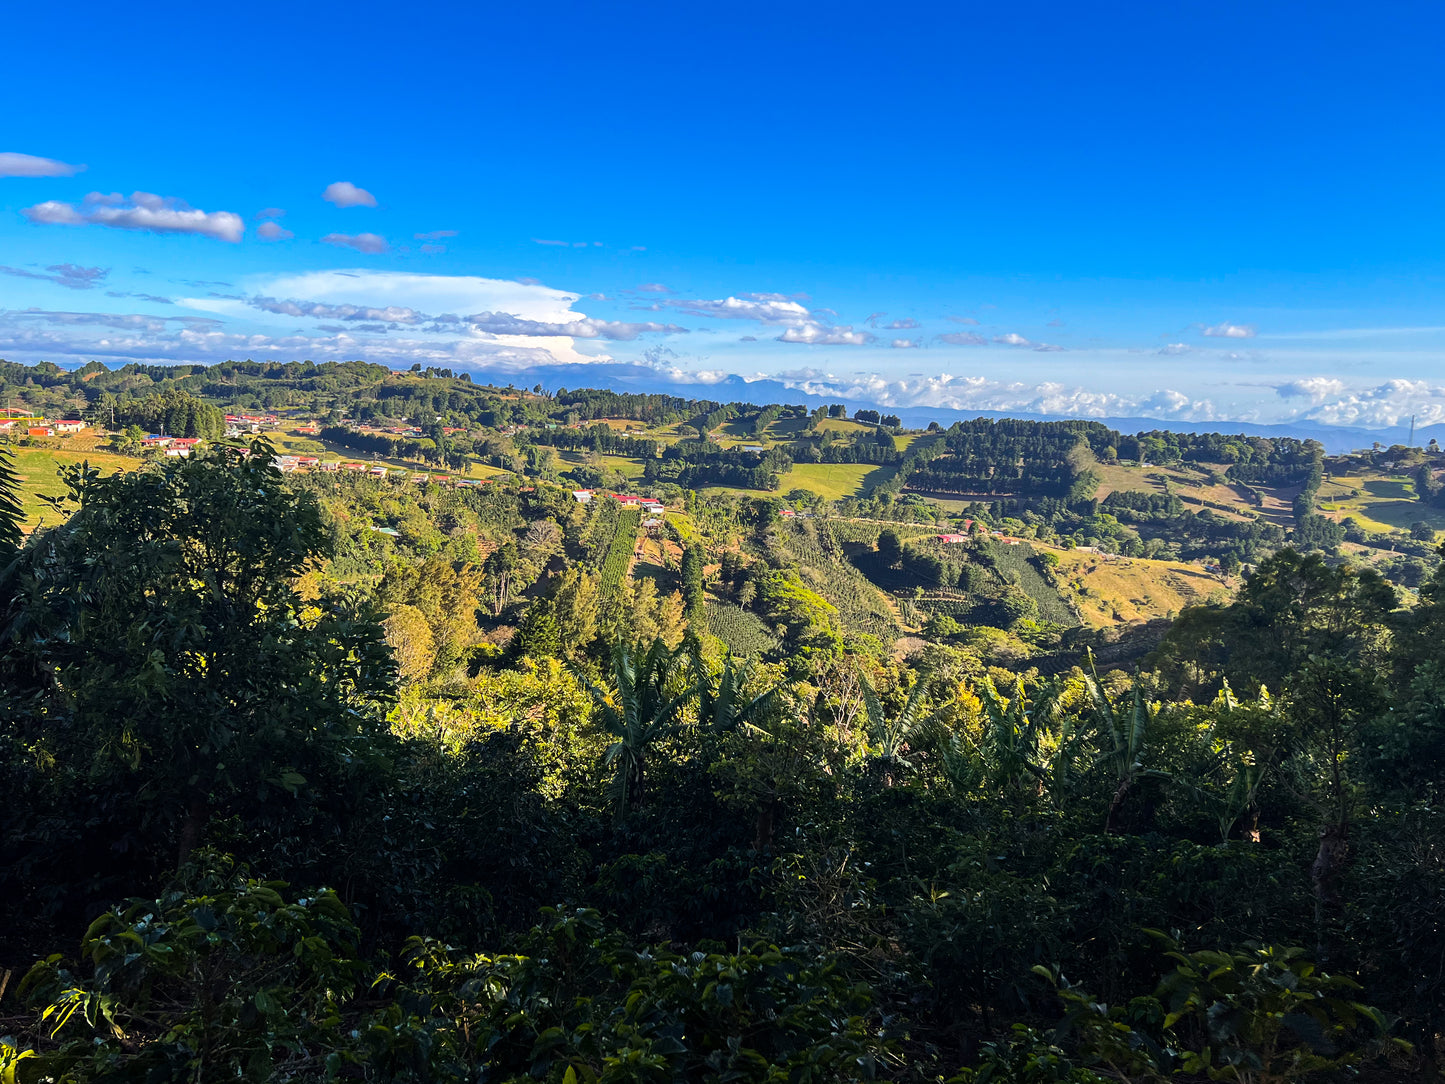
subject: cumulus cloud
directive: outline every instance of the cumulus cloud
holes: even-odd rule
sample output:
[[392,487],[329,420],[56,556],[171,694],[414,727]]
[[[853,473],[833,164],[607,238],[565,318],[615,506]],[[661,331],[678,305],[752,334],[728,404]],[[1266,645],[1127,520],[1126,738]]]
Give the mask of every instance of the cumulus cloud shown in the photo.
[[1300,379],[1276,386],[1276,392],[1282,398],[1308,398],[1315,402],[1321,402],[1328,398],[1338,397],[1344,393],[1346,385],[1340,379],[1320,376]]
[[382,254],[388,251],[389,245],[385,238],[377,234],[367,232],[354,235],[349,235],[338,233],[327,234],[321,238],[321,242],[341,247],[348,247],[365,254]]
[[207,212],[192,208],[182,200],[138,191],[127,198],[117,193],[107,194],[92,192],[79,204],[50,200],[22,210],[22,214],[33,223],[80,226],[94,224],[113,228],[158,233],[195,234],[233,243],[239,242],[244,234],[244,223],[240,216],[231,212]]
[[987,341],[984,337],[972,332],[941,333],[938,337],[940,341],[948,344],[969,346],[976,345],[984,345]]
[[734,296],[713,300],[702,299],[670,303],[680,311],[692,315],[722,319],[742,319],[772,325],[812,323],[812,312],[799,302],[776,294],[746,294],[741,297]]
[[1253,338],[1256,334],[1256,328],[1252,325],[1239,325],[1226,322],[1215,325],[1202,327],[1201,331],[1204,336],[1236,339]]
[[1393,379],[1372,387],[1351,389],[1329,378],[1308,378],[1295,382],[1309,396],[1323,395],[1324,399],[1307,409],[1301,417],[1326,424],[1377,427],[1391,427],[1406,424],[1413,415],[1421,425],[1445,422],[1445,386],[1421,380]]
[[891,348],[898,349],[917,348],[919,345],[919,341],[905,338],[891,340]]
[[888,330],[906,330],[919,328],[922,325],[917,321],[911,318],[899,318],[889,323],[884,327]]
[[865,345],[875,341],[875,336],[865,331],[855,330],[850,326],[835,326],[823,317],[833,314],[828,310],[810,310],[793,296],[776,293],[746,293],[719,299],[697,299],[666,302],[667,306],[687,314],[709,318],[751,320],[764,325],[784,327],[783,333],[775,337],[777,342],[812,345]]
[[92,289],[100,285],[109,273],[110,268],[86,267],[68,263],[47,266],[45,273],[0,265],[0,273],[12,276],[42,280],[72,289],[83,290]]
[[272,221],[265,221],[257,229],[257,236],[265,241],[280,241],[293,239],[295,235],[292,231],[283,228],[279,223]]
[[799,325],[786,328],[783,333],[775,337],[776,341],[786,343],[816,345],[865,345],[874,341],[876,337],[864,331],[854,331],[851,326],[830,326],[815,322],[808,322]]
[[1178,356],[1190,353],[1192,348],[1188,344],[1182,343],[1170,343],[1158,349],[1157,353],[1166,356]]
[[435,241],[444,240],[458,235],[458,231],[454,230],[436,230],[432,231],[414,233],[414,239],[420,241]]
[[41,178],[70,176],[85,169],[85,165],[73,165],[59,160],[15,152],[0,152],[0,178],[10,177],[23,178]]
[[377,206],[377,200],[370,192],[347,181],[340,181],[327,185],[322,194],[322,198],[340,208],[347,208],[359,206],[372,207]]
[[1051,382],[1034,384],[944,373],[939,376],[891,380],[879,375],[867,375],[851,381],[810,371],[777,376],[788,387],[811,395],[869,402],[888,407],[928,406],[950,409],[1095,418],[1115,416],[1143,416],[1167,420],[1213,420],[1217,413],[1213,404],[1172,389],[1160,389],[1144,395],[1125,395]]
[[1010,332],[993,337],[993,342],[999,344],[1013,346],[1025,347],[1035,345],[1032,341],[1017,333]]

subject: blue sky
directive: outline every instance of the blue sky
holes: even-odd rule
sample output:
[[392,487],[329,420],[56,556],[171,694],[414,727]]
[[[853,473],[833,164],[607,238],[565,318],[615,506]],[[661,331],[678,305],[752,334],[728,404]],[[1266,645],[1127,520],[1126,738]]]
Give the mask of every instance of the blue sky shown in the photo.
[[454,5],[422,4],[70,7],[63,20],[37,5],[10,15],[0,130],[0,356],[18,360],[364,359],[468,368],[523,383],[694,382],[761,376],[857,402],[1116,416],[1367,424],[1445,420],[1445,252],[1443,8],[1433,4],[1008,4]]

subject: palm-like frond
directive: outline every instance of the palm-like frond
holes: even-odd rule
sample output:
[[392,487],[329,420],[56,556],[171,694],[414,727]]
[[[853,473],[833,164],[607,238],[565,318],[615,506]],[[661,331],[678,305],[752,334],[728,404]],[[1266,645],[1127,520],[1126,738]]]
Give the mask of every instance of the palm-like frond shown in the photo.
[[653,746],[679,732],[682,705],[693,695],[695,684],[686,681],[679,690],[672,691],[681,656],[658,639],[636,659],[623,642],[614,645],[611,658],[612,689],[607,689],[577,671],[573,671],[596,705],[601,726],[614,739],[604,754],[604,763],[613,769],[608,794],[622,817],[640,801],[646,757]]
[[930,724],[931,718],[921,713],[930,680],[928,671],[921,671],[902,710],[895,716],[889,717],[883,708],[870,682],[864,677],[859,681],[869,725],[869,737],[878,750],[879,757],[885,761],[903,762],[903,751],[909,744],[913,743]]
[[730,651],[724,658],[722,667],[714,680],[703,670],[705,676],[700,680],[698,688],[700,725],[717,735],[729,733],[744,727],[756,727],[781,692],[781,684],[775,685],[750,699],[746,689],[753,679],[754,665],[750,659],[738,667]]
[[1084,679],[1095,713],[1108,742],[1095,760],[1095,766],[1108,766],[1115,781],[1115,789],[1105,822],[1105,834],[1112,832],[1115,818],[1128,793],[1139,780],[1145,778],[1171,778],[1168,772],[1146,768],[1149,728],[1153,718],[1153,710],[1145,698],[1137,674],[1132,686],[1130,707],[1127,715],[1113,703],[1100,687],[1090,653],[1090,672]]

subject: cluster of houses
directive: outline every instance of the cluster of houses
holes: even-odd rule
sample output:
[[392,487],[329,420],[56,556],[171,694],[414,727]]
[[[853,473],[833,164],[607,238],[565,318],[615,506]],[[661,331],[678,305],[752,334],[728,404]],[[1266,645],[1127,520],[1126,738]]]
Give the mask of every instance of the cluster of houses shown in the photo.
[[322,460],[318,457],[286,454],[276,454],[271,461],[282,473],[317,471],[330,473],[341,472],[359,473],[378,478],[388,478],[399,481],[408,480],[416,484],[426,484],[430,482],[461,488],[476,488],[491,484],[491,479],[469,479],[423,473],[354,461]]
[[572,490],[572,495],[578,503],[587,504],[597,497],[609,497],[625,507],[640,507],[644,512],[660,514],[666,509],[663,502],[654,498],[611,492],[601,492],[588,489]]
[[273,414],[226,414],[225,419],[225,435],[232,438],[241,436],[248,433],[258,433],[264,430],[272,430],[277,428],[280,424],[277,416]]
[[654,498],[628,494],[595,491],[588,489],[572,490],[572,495],[578,503],[589,504],[597,497],[606,497],[614,500],[624,507],[638,507],[648,517],[641,523],[644,528],[660,527],[666,507],[663,502]]
[[49,437],[77,433],[87,428],[85,421],[78,419],[47,419],[25,408],[0,408],[0,432],[16,436],[32,436]]
[[[369,435],[389,435],[413,438],[421,438],[427,435],[426,431],[416,426],[396,426],[384,427],[359,424],[352,427],[357,432]],[[465,427],[443,426],[442,430],[445,435],[467,434],[469,430]],[[305,431],[299,427],[297,431]]]
[[167,457],[188,457],[201,442],[200,438],[177,437],[160,434],[150,434],[141,439],[142,449],[162,449]]

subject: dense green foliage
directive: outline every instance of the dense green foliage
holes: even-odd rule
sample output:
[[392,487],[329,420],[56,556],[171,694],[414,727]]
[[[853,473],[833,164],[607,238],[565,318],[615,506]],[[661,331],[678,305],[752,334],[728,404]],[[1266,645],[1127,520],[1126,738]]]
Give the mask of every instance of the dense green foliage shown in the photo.
[[[1061,592],[1058,541],[1073,535],[1183,548],[1200,520],[1174,493],[1093,495],[1078,483],[1128,446],[1104,428],[986,424],[919,435],[897,468],[1006,489],[1063,462],[1069,474],[1010,506],[981,509],[945,541],[901,483],[841,509],[804,494],[778,498],[667,491],[668,512],[643,531],[638,510],[600,493],[584,504],[540,473],[469,488],[350,473],[282,476],[266,442],[141,463],[127,475],[68,467],[52,527],[18,538],[11,475],[0,455],[0,1007],[0,1080],[753,1081],[1258,1081],[1429,1078],[1445,1051],[1445,828],[1436,793],[1445,756],[1445,575],[1421,540],[1416,591],[1332,554],[1261,544],[1232,594],[1116,638],[1080,626]],[[590,455],[613,438],[543,420],[558,411],[737,434],[800,425],[804,418],[654,396],[489,391],[447,376],[259,366],[176,374],[174,381],[414,383],[502,412],[543,450]],[[1311,449],[1149,436],[1139,454],[1310,473]],[[788,444],[824,446],[818,416]],[[594,435],[598,448],[541,439],[560,431]]]

